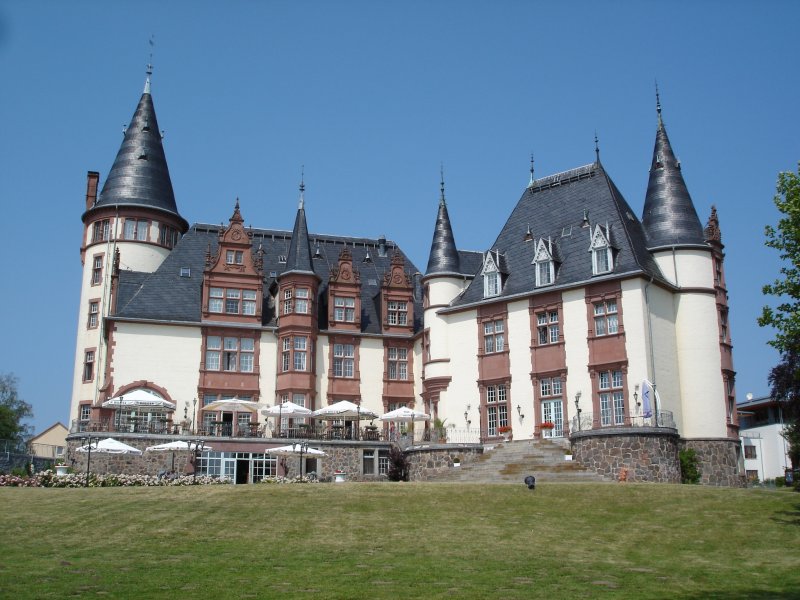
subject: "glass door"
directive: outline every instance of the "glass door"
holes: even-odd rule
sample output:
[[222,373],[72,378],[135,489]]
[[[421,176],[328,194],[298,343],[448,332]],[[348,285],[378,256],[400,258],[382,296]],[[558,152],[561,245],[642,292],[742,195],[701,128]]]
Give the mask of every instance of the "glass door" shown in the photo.
[[550,422],[554,424],[553,429],[542,429],[543,437],[550,438],[563,437],[563,416],[562,403],[561,399],[542,401],[542,422]]

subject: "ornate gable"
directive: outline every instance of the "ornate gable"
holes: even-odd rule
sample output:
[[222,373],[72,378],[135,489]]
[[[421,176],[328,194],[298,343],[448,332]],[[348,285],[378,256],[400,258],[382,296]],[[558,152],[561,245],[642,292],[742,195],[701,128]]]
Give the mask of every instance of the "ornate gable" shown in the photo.
[[229,226],[220,230],[217,251],[213,254],[210,244],[206,253],[206,263],[204,271],[202,312],[203,320],[261,322],[263,293],[263,252],[261,248],[254,254],[252,250],[252,231],[245,230],[237,199],[234,211],[229,221]]
[[358,270],[353,267],[352,260],[352,254],[346,246],[340,253],[337,266],[331,267],[329,281],[332,283],[353,284],[360,285],[360,274]]
[[400,252],[396,251],[391,258],[389,269],[384,273],[381,288],[381,320],[383,333],[413,333],[414,316],[413,311],[413,283],[411,275],[405,271],[405,260]]
[[602,228],[599,224],[596,225],[591,239],[590,250],[595,250],[601,248],[605,248],[610,246],[609,232],[607,227],[605,233]]
[[402,255],[398,252],[395,252],[391,259],[390,265],[390,269],[384,273],[383,280],[383,288],[394,287],[410,288],[412,284],[411,276],[404,271],[405,262]]
[[361,331],[361,314],[362,310],[360,273],[353,265],[352,252],[346,247],[340,252],[337,265],[331,268],[330,272],[328,290],[328,327],[332,330]]
[[546,262],[554,259],[552,251],[552,243],[545,242],[544,238],[540,238],[537,244],[535,253],[534,258],[532,262],[536,263],[541,262]]

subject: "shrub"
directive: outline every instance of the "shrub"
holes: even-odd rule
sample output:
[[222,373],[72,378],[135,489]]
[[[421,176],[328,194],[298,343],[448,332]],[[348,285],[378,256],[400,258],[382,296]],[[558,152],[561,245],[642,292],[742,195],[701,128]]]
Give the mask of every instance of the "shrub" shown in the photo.
[[699,461],[695,450],[691,448],[680,450],[679,455],[682,483],[691,484],[697,484],[700,480],[700,476]]
[[781,476],[775,478],[774,483],[775,481],[775,486],[779,488],[784,487],[785,487],[785,477]]
[[398,445],[392,445],[389,451],[389,465],[387,474],[387,478],[391,481],[407,481],[409,474],[409,465],[408,458]]

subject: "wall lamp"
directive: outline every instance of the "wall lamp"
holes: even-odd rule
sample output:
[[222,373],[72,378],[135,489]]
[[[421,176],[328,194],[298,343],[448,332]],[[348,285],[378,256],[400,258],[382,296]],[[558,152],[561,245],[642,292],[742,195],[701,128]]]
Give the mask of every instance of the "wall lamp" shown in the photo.
[[635,385],[634,395],[634,399],[636,403],[637,409],[641,406],[641,404],[639,400],[639,394],[638,396],[639,388],[639,383]]
[[582,430],[581,419],[581,414],[582,410],[580,406],[581,391],[577,391],[575,395],[575,404],[577,416],[578,431]]
[[521,406],[519,405],[517,405],[517,409],[520,420],[524,419],[525,417],[525,416],[521,411]]

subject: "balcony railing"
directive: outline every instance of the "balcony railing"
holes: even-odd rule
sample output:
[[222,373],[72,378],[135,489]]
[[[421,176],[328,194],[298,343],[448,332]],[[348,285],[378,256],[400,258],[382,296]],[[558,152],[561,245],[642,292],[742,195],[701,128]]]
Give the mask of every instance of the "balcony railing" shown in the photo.
[[627,417],[620,423],[615,423],[612,417],[607,423],[603,423],[599,416],[592,413],[582,412],[579,420],[577,416],[572,418],[571,423],[571,433],[583,431],[597,430],[601,429],[627,427],[634,428],[641,427],[677,429],[672,411],[660,410],[648,417],[643,416],[631,417]]

